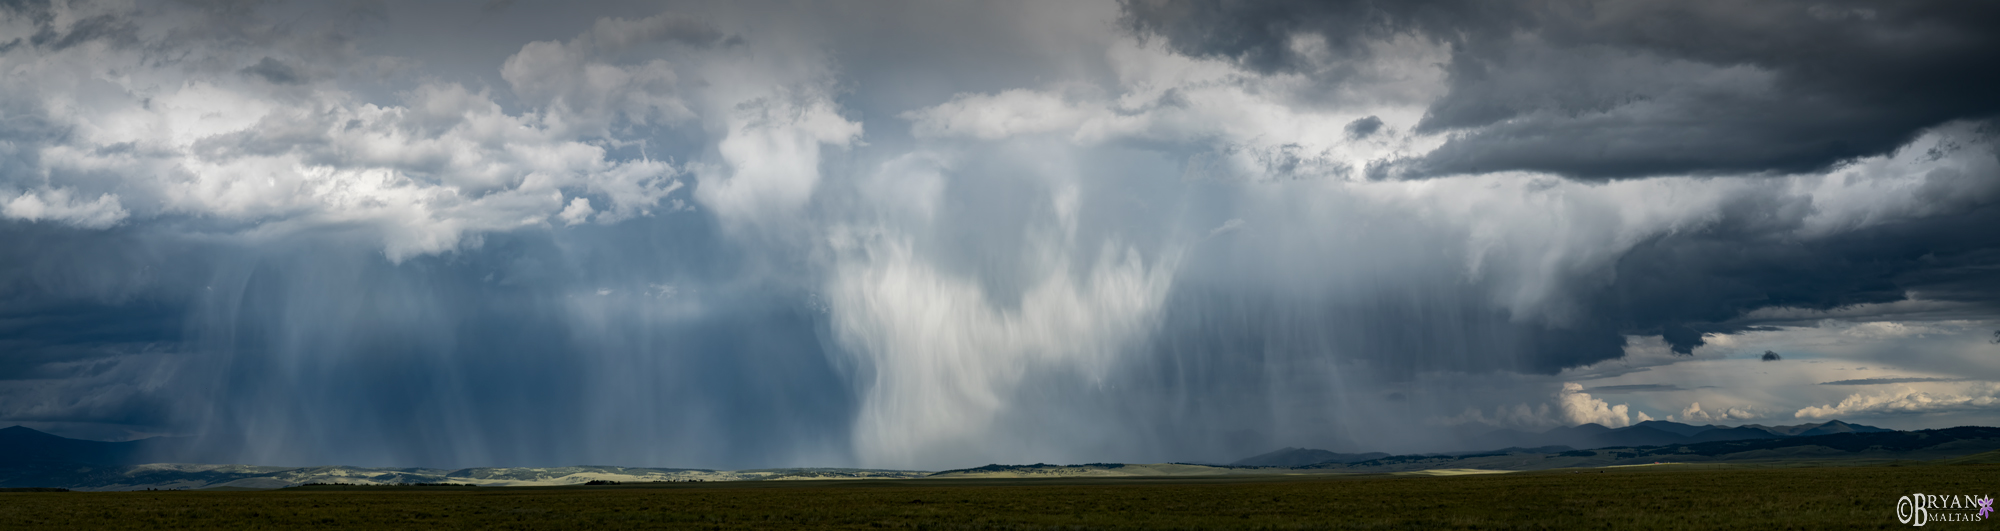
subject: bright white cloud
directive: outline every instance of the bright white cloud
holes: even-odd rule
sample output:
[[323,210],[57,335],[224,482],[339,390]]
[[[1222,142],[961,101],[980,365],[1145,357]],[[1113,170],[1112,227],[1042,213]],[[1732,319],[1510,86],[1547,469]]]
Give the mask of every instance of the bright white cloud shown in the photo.
[[[471,234],[546,225],[553,216],[569,223],[592,213],[565,207],[564,195],[593,194],[607,203],[595,218],[606,223],[654,213],[683,183],[674,164],[646,159],[620,161],[598,142],[614,123],[648,124],[692,117],[675,93],[674,76],[659,60],[632,67],[607,64],[594,52],[659,41],[713,39],[715,31],[678,17],[664,15],[636,21],[607,19],[569,43],[540,42],[527,44],[501,68],[531,111],[510,115],[488,94],[456,83],[419,82],[392,104],[367,101],[329,81],[309,79],[301,72],[284,84],[233,69],[225,76],[202,75],[200,64],[282,65],[300,62],[287,52],[306,46],[277,34],[271,47],[236,47],[217,42],[195,42],[181,54],[149,55],[147,46],[185,46],[187,42],[146,41],[137,46],[22,47],[0,57],[8,106],[41,110],[41,119],[70,135],[14,142],[31,150],[42,183],[30,185],[18,174],[0,178],[0,188],[17,187],[3,207],[8,218],[105,228],[133,218],[188,215],[241,222],[248,233],[267,234],[327,224],[376,227],[390,259],[454,250]],[[144,19],[143,13],[109,4],[78,4],[103,11],[99,16]],[[168,39],[172,36],[140,31],[141,39]]]
[[742,101],[725,121],[729,132],[717,145],[724,165],[704,168],[701,185],[695,192],[698,199],[728,222],[755,223],[791,218],[810,200],[820,180],[822,147],[847,147],[860,138],[863,126],[842,116],[830,98],[814,87],[802,87],[771,97]]
[[1615,428],[1628,426],[1631,422],[1628,413],[1628,407],[1624,404],[1613,406],[1582,391],[1582,385],[1575,383],[1565,383],[1562,390],[1558,394],[1558,410],[1564,423],[1568,425],[1577,425],[1593,423]]
[[1854,393],[1838,403],[1800,409],[1794,416],[1804,419],[1817,419],[1905,414],[1920,414],[2000,408],[2000,384],[1982,383],[1957,387],[1955,391],[1928,392],[1905,386],[1899,389],[1872,393]]
[[[1588,424],[1597,424],[1612,428],[1628,427],[1634,422],[1627,404],[1612,405],[1583,391],[1582,385],[1567,381],[1556,394],[1554,402],[1537,405],[1521,404],[1497,407],[1490,416],[1477,409],[1469,409],[1461,415],[1445,420],[1447,424],[1461,424],[1471,422],[1522,429],[1541,429]],[[1652,419],[1640,412],[1639,421]]]
[[101,229],[117,225],[129,215],[117,195],[110,193],[101,194],[93,200],[73,197],[72,190],[64,188],[49,189],[24,192],[10,200],[0,203],[0,213],[9,218],[35,222],[46,221],[61,223],[84,228]]
[[573,199],[570,203],[558,216],[564,221],[566,225],[575,225],[586,222],[591,215],[595,213],[594,209],[587,198],[578,197]]
[[1061,94],[1023,89],[1013,89],[994,94],[960,94],[948,102],[933,107],[904,113],[900,116],[911,121],[913,134],[921,138],[942,137],[964,137],[988,140],[995,140],[1014,136],[1073,130],[1088,120],[1103,118],[1103,111],[1069,103]]
[[1988,203],[2000,197],[2000,181],[1990,177],[2000,173],[2000,157],[1993,156],[1997,139],[1978,122],[1954,121],[1926,130],[1904,147],[1889,154],[1860,158],[1825,176],[1793,176],[1791,184],[1794,191],[1813,197],[1813,209],[1798,232],[1804,237],[1821,237],[1872,225],[1911,219]]

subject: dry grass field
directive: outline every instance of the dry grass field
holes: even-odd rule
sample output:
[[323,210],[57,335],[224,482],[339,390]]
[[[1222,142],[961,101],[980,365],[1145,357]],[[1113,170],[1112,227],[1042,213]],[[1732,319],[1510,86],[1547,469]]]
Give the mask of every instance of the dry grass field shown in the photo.
[[[1756,468],[1712,465],[1673,465],[1470,475],[1267,476],[1263,477],[773,482],[513,488],[469,487],[307,487],[269,491],[214,491],[0,493],[0,527],[99,529],[596,529],[684,528],[689,529],[1795,529],[1896,528],[1895,501],[1910,492],[1984,494],[2000,492],[2000,464],[1913,464],[1906,466]],[[1939,522],[1946,527],[1984,524]]]

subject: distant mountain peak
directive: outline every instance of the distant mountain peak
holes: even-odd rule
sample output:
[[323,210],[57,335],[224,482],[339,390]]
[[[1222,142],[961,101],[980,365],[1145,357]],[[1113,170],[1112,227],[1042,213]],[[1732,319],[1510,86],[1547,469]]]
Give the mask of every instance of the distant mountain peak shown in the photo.
[[63,437],[18,425],[6,428],[0,428],[0,436],[17,437],[28,437],[58,439],[68,439]]
[[20,465],[28,463],[65,463],[99,465],[131,465],[166,460],[161,458],[179,457],[185,441],[154,438],[132,441],[111,442],[68,438],[17,425],[0,429],[0,467]]
[[1586,423],[1574,426],[1553,428],[1544,433],[1563,433],[1567,432],[1576,433],[1600,433],[1610,431],[1613,429],[1601,424],[1593,423]]

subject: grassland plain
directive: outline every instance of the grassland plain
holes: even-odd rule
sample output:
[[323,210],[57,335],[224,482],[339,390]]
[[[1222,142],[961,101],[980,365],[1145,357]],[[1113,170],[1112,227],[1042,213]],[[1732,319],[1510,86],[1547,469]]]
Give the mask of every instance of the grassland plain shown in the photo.
[[[643,528],[740,529],[1876,529],[1905,527],[1895,521],[1895,500],[1910,493],[1993,494],[2000,486],[2000,465],[1911,463],[1889,466],[1829,467],[1714,465],[1671,465],[1470,475],[1314,475],[1208,478],[1124,478],[771,482],[555,487],[311,487],[266,491],[209,491],[0,493],[0,527],[100,529],[620,529]],[[1945,527],[1986,524],[1938,522]]]

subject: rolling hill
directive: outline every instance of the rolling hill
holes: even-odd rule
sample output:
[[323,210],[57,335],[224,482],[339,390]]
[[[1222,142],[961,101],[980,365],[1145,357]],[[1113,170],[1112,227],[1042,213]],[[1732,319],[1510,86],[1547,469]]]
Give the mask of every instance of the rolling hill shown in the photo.
[[1232,466],[1261,466],[1294,467],[1326,462],[1354,462],[1390,456],[1390,454],[1379,452],[1356,454],[1343,454],[1323,450],[1287,447],[1279,450],[1242,459],[1231,463]]

